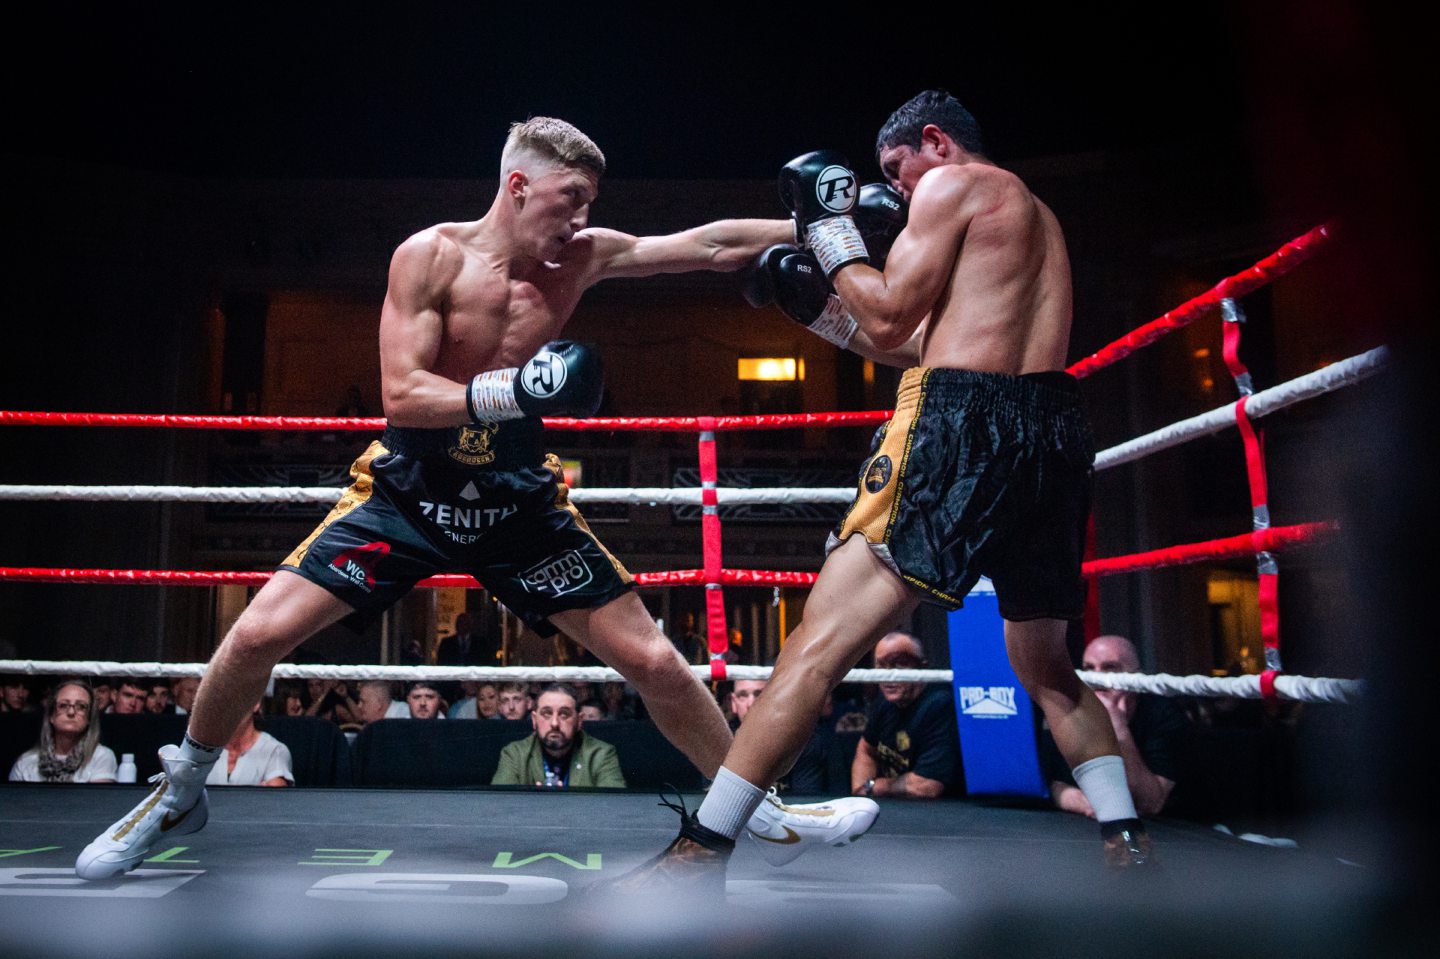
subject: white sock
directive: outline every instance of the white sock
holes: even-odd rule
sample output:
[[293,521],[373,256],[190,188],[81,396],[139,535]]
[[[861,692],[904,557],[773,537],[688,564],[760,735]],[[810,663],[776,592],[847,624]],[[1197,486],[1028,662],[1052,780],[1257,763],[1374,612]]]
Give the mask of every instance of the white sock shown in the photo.
[[730,839],[736,838],[766,795],[766,791],[753,785],[722,766],[719,770],[697,814],[697,819],[701,825]]
[[1090,760],[1074,768],[1073,773],[1077,786],[1082,790],[1095,813],[1097,822],[1103,823],[1117,820],[1139,818],[1126,779],[1123,759],[1117,755],[1105,755]]
[[216,747],[205,745],[191,738],[187,731],[180,745],[180,758],[206,768],[212,765],[219,759],[223,752],[223,747]]

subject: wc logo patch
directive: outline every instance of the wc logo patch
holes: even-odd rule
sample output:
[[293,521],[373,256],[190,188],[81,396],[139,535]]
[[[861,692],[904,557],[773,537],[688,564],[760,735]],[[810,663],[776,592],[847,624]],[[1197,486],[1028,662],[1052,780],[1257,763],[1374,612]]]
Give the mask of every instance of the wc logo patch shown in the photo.
[[873,494],[879,492],[887,485],[892,474],[892,462],[887,455],[882,454],[871,461],[865,472],[863,481],[866,489]]
[[474,466],[485,465],[495,460],[497,454],[493,448],[493,442],[499,426],[492,423],[481,423],[474,426],[465,426],[460,428],[455,445],[446,450],[451,458],[464,464]]
[[390,544],[383,542],[373,542],[343,550],[329,563],[329,568],[356,587],[366,592],[372,591],[375,585],[374,571],[376,566],[391,550]]

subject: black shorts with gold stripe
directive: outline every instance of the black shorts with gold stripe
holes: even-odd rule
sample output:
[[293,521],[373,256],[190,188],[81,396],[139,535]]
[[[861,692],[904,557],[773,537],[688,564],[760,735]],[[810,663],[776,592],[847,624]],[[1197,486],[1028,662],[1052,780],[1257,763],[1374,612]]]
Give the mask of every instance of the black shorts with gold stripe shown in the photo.
[[955,610],[983,574],[992,580],[1004,619],[1077,618],[1083,611],[1085,592],[1081,574],[1095,449],[1075,378],[1061,371],[1013,376],[943,368],[914,368],[903,374],[892,419],[877,432],[873,448],[861,471],[857,497],[829,542],[829,549],[859,533],[891,569],[934,602]]
[[547,617],[564,610],[600,606],[633,588],[633,577],[601,545],[570,501],[558,458],[542,451],[543,425],[530,419],[434,430],[388,428],[351,467],[352,484],[326,518],[280,565],[329,591],[356,610],[345,622],[360,630],[423,579],[438,572],[471,574],[533,629],[545,636],[556,632]]

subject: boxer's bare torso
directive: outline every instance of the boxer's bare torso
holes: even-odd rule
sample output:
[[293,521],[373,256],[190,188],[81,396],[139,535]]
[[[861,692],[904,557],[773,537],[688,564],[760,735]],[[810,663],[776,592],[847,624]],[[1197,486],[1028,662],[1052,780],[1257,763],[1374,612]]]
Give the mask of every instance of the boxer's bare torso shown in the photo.
[[[1059,224],[1051,211],[1028,191],[1019,178],[997,167],[975,164],[966,173],[971,179],[963,201],[976,209],[962,236],[950,278],[936,302],[921,343],[921,365],[1015,374],[1062,369],[1066,360],[1072,311],[1069,262]],[[938,168],[933,177],[950,168]]]
[[381,319],[380,354],[386,417],[395,425],[423,427],[450,426],[468,421],[462,384],[481,371],[519,366],[561,331],[590,282],[595,242],[582,231],[596,190],[595,178],[580,170],[561,170],[537,182],[538,201],[548,206],[543,215],[526,221],[523,229],[491,216],[474,222],[437,224],[408,238],[394,253]]
[[906,361],[918,365],[1017,374],[1063,369],[1067,358],[1072,306],[1070,269],[1062,232],[1054,214],[1013,174],[981,159],[916,168],[917,153],[904,146],[881,153],[882,171],[910,201],[909,223],[891,249],[884,274],[844,270],[835,284],[863,328],[882,349],[902,349]]
[[472,222],[439,224],[417,233],[400,245],[392,259],[379,336],[384,412],[392,426],[435,428],[469,423],[465,384],[479,372],[522,366],[542,346],[560,334],[586,289],[604,279],[703,269],[734,270],[746,264],[767,245],[787,236],[787,221],[725,220],[662,237],[636,237],[609,229],[586,228],[590,206],[598,192],[598,179],[584,169],[561,167],[542,172],[527,181],[523,207],[502,196],[485,218]]

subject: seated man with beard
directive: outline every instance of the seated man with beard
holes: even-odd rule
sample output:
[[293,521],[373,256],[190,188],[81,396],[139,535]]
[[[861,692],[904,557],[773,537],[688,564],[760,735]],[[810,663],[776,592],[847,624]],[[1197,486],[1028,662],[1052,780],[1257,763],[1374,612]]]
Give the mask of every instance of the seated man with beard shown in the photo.
[[507,745],[501,752],[498,768],[492,780],[494,785],[532,785],[556,788],[577,787],[599,787],[622,788],[626,786],[615,747],[586,735],[583,731],[575,690],[566,683],[550,683],[543,688],[530,715],[535,732],[526,738]]

